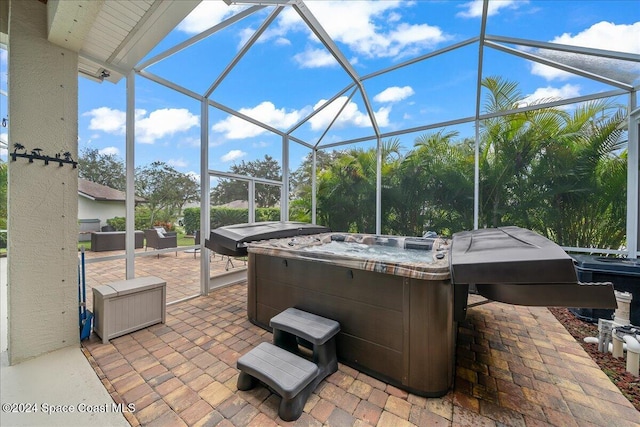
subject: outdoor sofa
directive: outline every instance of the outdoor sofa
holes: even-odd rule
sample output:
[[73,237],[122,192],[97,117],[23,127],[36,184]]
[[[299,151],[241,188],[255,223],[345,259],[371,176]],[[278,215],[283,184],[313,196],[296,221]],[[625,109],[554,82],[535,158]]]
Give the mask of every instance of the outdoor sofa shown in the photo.
[[[119,231],[101,232],[91,232],[91,250],[95,252],[121,250],[125,250],[125,231]],[[144,245],[144,233],[141,231],[135,231],[135,248],[142,248]]]

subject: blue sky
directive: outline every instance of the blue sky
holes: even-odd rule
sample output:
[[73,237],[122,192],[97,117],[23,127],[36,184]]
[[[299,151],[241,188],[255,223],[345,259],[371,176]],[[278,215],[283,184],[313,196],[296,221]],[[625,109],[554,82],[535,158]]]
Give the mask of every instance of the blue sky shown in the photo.
[[[285,8],[211,95],[211,99],[283,131],[290,128],[352,82],[292,8]],[[361,77],[479,35],[482,1],[308,1],[308,7]],[[475,115],[478,45],[474,44],[365,81],[364,86],[382,133]],[[505,1],[491,1],[486,34],[640,53],[640,9],[636,0],[610,1]],[[186,173],[199,174],[200,105],[196,101],[142,77],[136,77],[136,165],[144,165],[161,160]],[[148,71],[202,95],[274,9],[269,6],[214,35],[148,68]],[[98,83],[79,77],[79,149],[93,148],[124,158],[125,83]],[[532,63],[488,48],[485,52],[483,76],[496,75],[518,82],[520,91],[530,100],[566,98],[614,89],[609,86]],[[226,171],[235,163],[262,158],[267,154],[281,162],[281,138],[211,107],[209,111],[210,151],[209,168]],[[374,134],[362,97],[358,92],[348,101],[351,90],[299,128],[292,135],[311,143],[325,144]],[[205,1],[148,55],[148,59],[246,8],[242,6],[228,6],[220,0]],[[294,170],[310,150],[292,142],[290,165]],[[1,88],[6,92],[6,51],[1,51]],[[410,149],[417,134],[399,136],[404,148]],[[452,127],[463,136],[474,136],[471,125]],[[0,97],[2,117],[6,117],[6,96]],[[326,129],[342,106],[342,114],[325,134]],[[6,141],[6,130],[0,128],[0,138]],[[358,144],[363,147],[374,146],[374,141]]]

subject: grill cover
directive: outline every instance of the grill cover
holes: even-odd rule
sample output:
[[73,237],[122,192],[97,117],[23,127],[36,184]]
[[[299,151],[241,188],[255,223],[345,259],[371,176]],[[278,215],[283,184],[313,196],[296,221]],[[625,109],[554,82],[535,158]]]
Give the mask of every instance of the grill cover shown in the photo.
[[593,283],[583,284],[578,281],[573,259],[568,255],[555,243],[532,231],[514,226],[506,227],[461,232],[454,234],[453,238],[450,258],[452,281],[456,286],[476,285],[479,294],[489,299],[517,305],[604,308],[617,308],[612,283]]

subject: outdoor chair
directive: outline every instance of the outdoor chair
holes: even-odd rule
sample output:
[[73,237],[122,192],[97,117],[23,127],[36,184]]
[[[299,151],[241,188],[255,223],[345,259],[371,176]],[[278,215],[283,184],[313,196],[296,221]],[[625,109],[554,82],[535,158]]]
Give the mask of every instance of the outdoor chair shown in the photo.
[[163,227],[157,226],[152,227],[156,230],[161,232],[165,237],[168,236],[176,236],[177,238],[177,232],[173,231],[166,231]]
[[[153,229],[144,230],[145,240],[146,238],[146,244],[145,251],[150,247],[154,249],[158,249],[177,248],[177,233],[170,233],[170,235],[167,235],[160,230],[155,228]],[[176,253],[177,256],[177,250]]]

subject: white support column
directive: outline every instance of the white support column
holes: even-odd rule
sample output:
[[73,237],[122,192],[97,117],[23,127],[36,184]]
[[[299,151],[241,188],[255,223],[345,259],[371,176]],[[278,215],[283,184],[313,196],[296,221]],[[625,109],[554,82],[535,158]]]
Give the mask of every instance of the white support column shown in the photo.
[[[381,234],[382,203],[382,197],[381,193],[382,183],[382,142],[379,136],[377,139],[377,150],[376,173],[376,234]],[[361,230],[364,232],[366,230]]]
[[281,221],[289,221],[289,138],[285,135],[282,142],[282,171],[281,204]]
[[126,81],[126,140],[125,153],[126,191],[125,206],[126,212],[125,224],[126,230],[125,240],[126,258],[126,278],[131,279],[135,278],[135,186],[135,72],[131,71],[127,76]]
[[248,223],[255,223],[255,206],[256,208],[255,199],[255,180],[251,179],[248,182]]
[[[640,222],[639,169],[640,145],[639,141],[640,137],[640,107],[631,112],[629,119],[628,144],[627,188],[627,236],[628,258],[637,258],[639,250],[638,246],[640,238]],[[634,106],[636,105],[635,99],[632,99],[630,104]],[[633,93],[632,98],[636,97]]]
[[479,163],[480,157],[479,151],[480,139],[480,135],[479,128],[480,124],[479,120],[475,120],[475,133],[474,156],[474,204],[473,206],[474,212],[473,216],[474,220],[473,230],[477,230],[479,226],[479,213],[480,183]]
[[208,251],[204,246],[205,238],[209,238],[210,228],[210,177],[208,165],[209,159],[209,146],[208,142],[209,134],[208,130],[209,124],[209,120],[208,116],[209,108],[207,99],[201,100],[201,138],[200,161],[201,196],[200,211],[200,241],[201,245],[200,258],[200,282],[202,295],[208,295],[209,291],[210,269],[210,265]]
[[312,167],[311,176],[312,184],[311,182],[312,204],[311,208],[312,218],[312,224],[317,224],[317,212],[316,214],[317,206],[317,198],[316,193],[317,187],[316,183],[317,157],[317,149],[313,147],[312,156]]
[[[76,53],[52,44],[47,40],[47,5],[41,2],[31,1],[10,1],[9,6],[9,29],[8,108],[10,116],[8,174],[8,357],[11,365],[58,349],[79,344],[78,285],[78,169],[69,164],[46,163],[41,159],[11,158],[11,152],[30,154],[32,150],[40,149],[40,155],[54,157],[68,152],[75,161],[78,157],[78,90],[77,75],[78,57]],[[25,148],[15,150],[15,143],[21,144]]]

